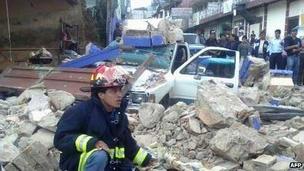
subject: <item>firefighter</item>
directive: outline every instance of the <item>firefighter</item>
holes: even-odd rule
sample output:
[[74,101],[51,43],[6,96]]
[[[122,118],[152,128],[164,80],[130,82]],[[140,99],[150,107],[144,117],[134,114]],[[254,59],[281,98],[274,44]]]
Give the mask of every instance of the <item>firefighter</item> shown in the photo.
[[135,169],[134,166],[146,166],[153,163],[154,159],[152,159],[151,155],[138,146],[132,137],[128,125],[128,120],[125,112],[128,101],[122,97],[122,87],[127,84],[128,74],[124,69],[119,66],[111,65],[100,65],[91,76],[91,87],[89,87],[91,94],[91,98],[87,101],[85,101],[73,106],[66,111],[58,123],[54,139],[54,144],[57,149],[61,151],[60,165],[61,170],[77,171],[97,171],[104,170],[109,171],[113,170],[130,171]]

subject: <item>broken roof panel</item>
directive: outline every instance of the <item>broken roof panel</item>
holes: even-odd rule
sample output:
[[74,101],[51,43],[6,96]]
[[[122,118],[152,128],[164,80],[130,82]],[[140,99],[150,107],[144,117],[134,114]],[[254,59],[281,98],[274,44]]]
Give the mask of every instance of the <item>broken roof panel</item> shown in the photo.
[[88,86],[90,82],[89,82],[91,74],[94,69],[62,68],[54,68],[40,67],[36,68],[16,67],[6,69],[1,75],[0,78],[0,88],[16,89],[22,91],[38,83],[43,82],[48,89],[52,89],[63,90],[69,92],[74,95],[78,99],[86,99],[91,94],[85,93],[80,91],[79,88]]

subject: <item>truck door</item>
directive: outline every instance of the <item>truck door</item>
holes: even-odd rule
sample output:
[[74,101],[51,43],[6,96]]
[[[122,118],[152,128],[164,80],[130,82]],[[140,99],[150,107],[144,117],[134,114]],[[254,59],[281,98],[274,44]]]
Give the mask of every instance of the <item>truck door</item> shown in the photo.
[[174,85],[172,90],[170,93],[170,98],[175,99],[185,99],[196,100],[197,88],[201,81],[213,79],[213,80],[223,82],[228,85],[233,86],[234,90],[237,90],[239,78],[239,52],[229,50],[222,48],[216,48],[207,48],[202,50],[194,56],[192,57],[174,72]]

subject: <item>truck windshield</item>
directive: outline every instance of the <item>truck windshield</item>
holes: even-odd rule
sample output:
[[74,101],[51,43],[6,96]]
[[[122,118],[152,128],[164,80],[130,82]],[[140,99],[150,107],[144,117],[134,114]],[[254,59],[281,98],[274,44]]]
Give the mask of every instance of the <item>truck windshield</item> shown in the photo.
[[173,49],[173,45],[169,45],[160,47],[142,48],[137,48],[134,50],[121,52],[120,56],[115,59],[116,63],[120,65],[125,65],[138,66],[142,64],[149,56],[151,53],[156,57],[154,61],[149,65],[149,68],[156,69],[161,69],[168,70],[168,69],[170,65],[170,57],[172,54]]
[[229,78],[233,78],[234,77],[235,63],[235,52],[233,56],[231,56],[227,55],[223,53],[220,55],[213,55],[215,54],[209,55],[199,56],[189,64],[182,70],[181,71],[182,74],[193,75],[197,75],[213,77]]

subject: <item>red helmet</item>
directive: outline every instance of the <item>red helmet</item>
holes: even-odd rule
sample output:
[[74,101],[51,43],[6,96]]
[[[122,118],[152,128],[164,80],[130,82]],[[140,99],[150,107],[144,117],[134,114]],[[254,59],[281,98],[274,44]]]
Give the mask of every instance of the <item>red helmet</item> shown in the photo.
[[92,75],[91,78],[91,85],[94,87],[106,88],[109,87],[118,87],[123,86],[128,83],[127,82],[128,78],[130,77],[128,72],[121,67],[116,65],[101,65],[97,67],[95,71]]

